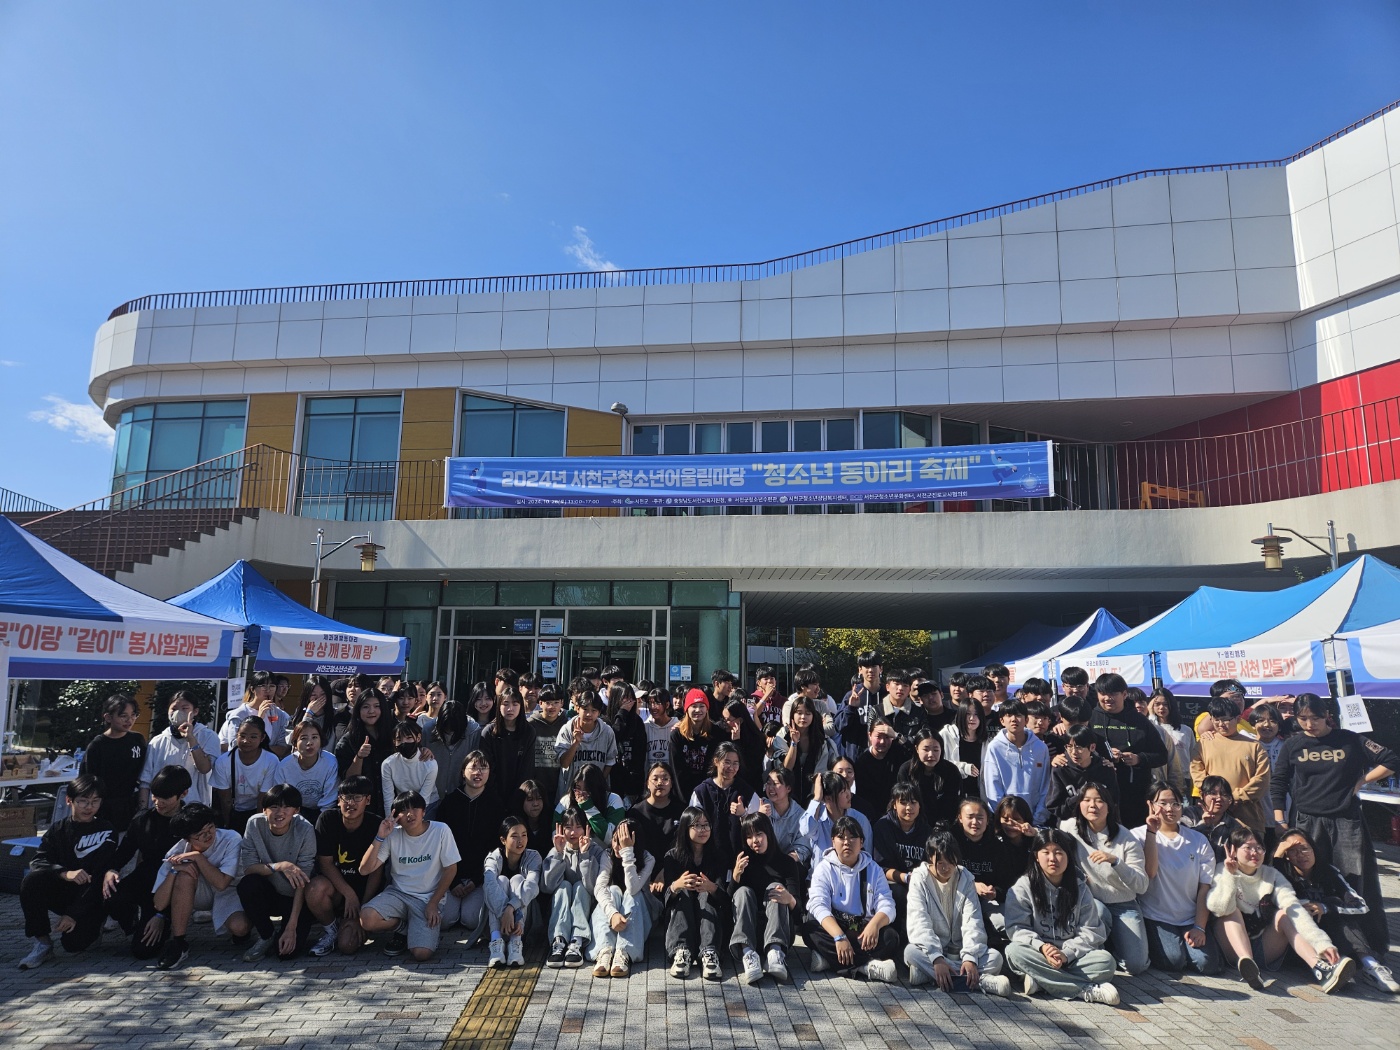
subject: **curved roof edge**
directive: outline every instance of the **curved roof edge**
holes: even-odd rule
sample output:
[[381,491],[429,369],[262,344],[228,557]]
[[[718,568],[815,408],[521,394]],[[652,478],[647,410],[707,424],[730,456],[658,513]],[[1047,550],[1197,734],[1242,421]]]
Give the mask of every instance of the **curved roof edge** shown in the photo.
[[952,229],[1151,177],[1286,166],[1400,107],[1399,99],[1292,155],[1278,159],[1143,170],[897,229],[761,262],[505,276],[283,286],[195,292],[158,293],[130,300],[113,309],[108,319],[143,310],[405,297],[758,280],[943,232]]

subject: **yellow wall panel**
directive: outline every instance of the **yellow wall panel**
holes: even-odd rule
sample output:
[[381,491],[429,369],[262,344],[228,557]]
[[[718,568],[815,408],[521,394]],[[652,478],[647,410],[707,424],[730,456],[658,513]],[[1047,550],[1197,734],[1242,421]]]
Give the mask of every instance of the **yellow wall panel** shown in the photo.
[[281,454],[295,451],[294,446],[299,396],[295,393],[250,394],[244,446],[265,445],[255,462],[249,462],[244,470],[240,503],[244,506],[280,511],[286,511],[292,457]]
[[459,392],[454,388],[426,388],[405,390],[401,430],[400,457],[403,462],[399,470],[396,515],[400,520],[432,520],[447,518],[447,511],[442,507],[443,473],[442,459],[452,454],[455,419],[458,409]]
[[[566,427],[566,456],[601,456],[620,455],[622,451],[622,420],[615,413],[569,408]],[[563,517],[616,517],[619,512],[617,508],[564,508]]]

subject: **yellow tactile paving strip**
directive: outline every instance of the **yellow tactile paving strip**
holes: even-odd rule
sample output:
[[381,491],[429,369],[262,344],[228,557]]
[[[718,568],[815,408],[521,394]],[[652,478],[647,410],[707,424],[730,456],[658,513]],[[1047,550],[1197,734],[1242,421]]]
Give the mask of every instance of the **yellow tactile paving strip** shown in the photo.
[[517,969],[491,969],[486,971],[443,1044],[443,1050],[509,1050],[539,976],[543,958],[543,949],[536,947],[526,953],[525,966]]

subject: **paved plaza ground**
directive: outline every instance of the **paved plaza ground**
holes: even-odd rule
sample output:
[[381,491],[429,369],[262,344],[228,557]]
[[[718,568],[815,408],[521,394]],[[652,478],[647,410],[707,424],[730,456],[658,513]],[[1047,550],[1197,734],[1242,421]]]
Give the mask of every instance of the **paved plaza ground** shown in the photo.
[[[439,960],[428,965],[387,959],[372,948],[357,957],[246,965],[204,925],[193,932],[190,965],[172,974],[141,968],[122,954],[115,936],[82,958],[62,955],[34,972],[14,969],[26,946],[16,896],[0,896],[0,1048],[124,1048],[131,1050],[217,1045],[437,1050],[557,1047],[561,1050],[606,1050],[842,1047],[846,1050],[891,1050],[947,1045],[960,1050],[999,1048],[1169,1046],[1174,1050],[1400,1049],[1400,1003],[1358,984],[1333,997],[1320,994],[1301,971],[1284,971],[1264,993],[1252,993],[1236,979],[1170,978],[1155,971],[1118,982],[1124,1001],[1118,1009],[1072,1002],[945,995],[932,989],[861,983],[806,971],[806,950],[794,950],[790,985],[741,986],[728,962],[723,983],[669,979],[655,934],[649,960],[624,981],[596,980],[588,970],[541,969],[538,948],[524,970],[484,972],[485,950],[447,941]],[[1400,944],[1400,850],[1382,846],[1382,872],[1392,931]]]

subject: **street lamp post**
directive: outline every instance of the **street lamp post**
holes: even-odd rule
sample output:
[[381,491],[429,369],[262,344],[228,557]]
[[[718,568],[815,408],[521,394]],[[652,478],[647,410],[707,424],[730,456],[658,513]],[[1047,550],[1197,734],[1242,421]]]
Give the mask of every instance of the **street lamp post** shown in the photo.
[[355,545],[360,553],[361,572],[373,572],[379,551],[383,549],[382,545],[375,544],[369,532],[354,535],[336,543],[328,549],[324,549],[324,528],[316,529],[315,554],[311,587],[311,610],[320,612],[321,565],[322,561],[347,545],[357,540],[365,541]]
[[[1326,537],[1311,537],[1286,527],[1277,527],[1278,531],[1287,533],[1302,540],[1329,557],[1331,570],[1336,571],[1339,566],[1338,545],[1334,521],[1328,519]],[[1274,523],[1268,523],[1266,535],[1253,539],[1252,543],[1261,546],[1266,571],[1281,571],[1283,544],[1291,541],[1289,537],[1276,535]],[[1326,538],[1329,547],[1323,548],[1314,540]]]

